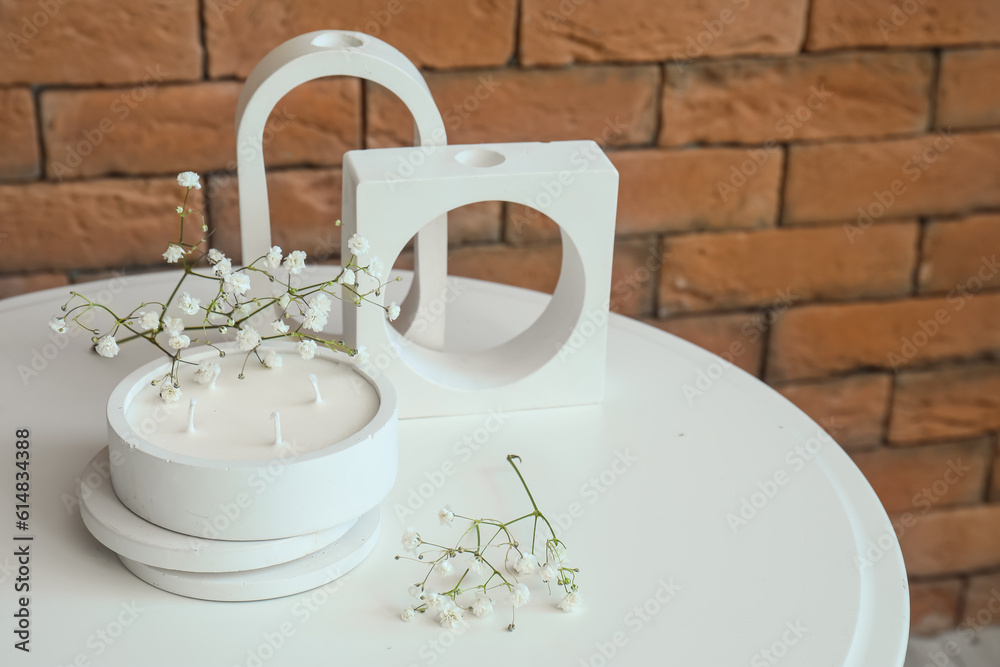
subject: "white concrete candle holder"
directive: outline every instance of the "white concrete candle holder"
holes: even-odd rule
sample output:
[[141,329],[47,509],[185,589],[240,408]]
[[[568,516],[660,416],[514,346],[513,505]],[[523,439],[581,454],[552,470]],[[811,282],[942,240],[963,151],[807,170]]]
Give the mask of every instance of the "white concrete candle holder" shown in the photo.
[[481,201],[502,200],[531,206],[550,216],[561,228],[563,256],[559,280],[548,307],[526,331],[500,346],[483,352],[451,354],[416,344],[385,325],[375,309],[358,308],[344,301],[345,340],[349,345],[366,344],[378,372],[384,372],[400,393],[401,418],[486,412],[490,409],[524,409],[595,403],[603,398],[607,330],[618,182],[617,170],[593,141],[497,144],[437,147],[404,179],[394,169],[408,154],[408,149],[355,150],[345,155],[342,230],[344,240],[356,233],[366,237],[390,266],[409,240],[427,222],[454,208]]
[[[359,32],[327,30],[305,34],[287,41],[270,52],[252,71],[241,93],[236,114],[239,196],[243,261],[247,263],[267,252],[271,244],[269,211],[262,142],[268,116],[282,97],[297,86],[314,79],[335,75],[356,77],[377,83],[399,97],[414,118],[415,146],[432,147],[447,144],[443,119],[423,78],[413,64],[398,50],[381,40]],[[444,211],[433,220],[426,221],[416,238],[414,282],[408,297],[401,305],[400,315],[393,324],[398,331],[433,349],[441,349],[444,341],[444,317],[438,317],[418,330],[412,330],[411,325],[418,318],[425,320],[426,305],[444,290],[447,271],[447,217]]]
[[[235,378],[245,355],[230,344],[221,346],[230,353],[223,360],[209,347],[184,355],[189,362],[232,360],[232,367],[224,367],[215,388],[196,385],[185,372],[193,375],[193,366],[181,370],[184,392],[194,394],[200,389],[194,433],[188,432],[188,407],[185,403],[163,404],[151,382],[165,375],[170,363],[154,361],[133,372],[113,391],[108,404],[108,432],[111,455],[121,463],[113,468],[112,479],[116,495],[132,512],[156,525],[183,534],[219,540],[265,540],[310,534],[349,522],[380,504],[394,483],[397,465],[397,406],[394,388],[383,378],[373,378],[341,355],[321,348],[313,360],[300,360],[291,343],[271,343],[287,361],[278,369],[250,368],[243,381]],[[308,376],[293,366],[296,361],[309,364],[321,384],[324,400],[318,404]],[[352,422],[351,411],[364,412],[355,402],[366,392],[375,398],[370,414]],[[275,430],[270,417],[275,410],[283,414],[283,442],[275,445]]]

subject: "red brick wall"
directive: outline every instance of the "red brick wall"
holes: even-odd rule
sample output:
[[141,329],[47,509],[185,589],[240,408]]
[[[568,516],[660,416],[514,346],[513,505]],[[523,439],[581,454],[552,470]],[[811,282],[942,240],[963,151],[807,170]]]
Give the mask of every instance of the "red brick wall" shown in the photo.
[[[594,138],[604,144],[622,174],[613,307],[721,353],[768,382],[818,420],[830,421],[897,523],[911,576],[914,629],[930,633],[976,617],[1000,583],[1000,464],[996,456],[1000,411],[1000,276],[1000,6],[995,0],[379,0],[332,2],[326,0],[0,0],[4,42],[0,69],[0,296],[90,279],[109,269],[155,267],[161,246],[149,241],[172,223],[176,172],[189,169],[206,174],[205,204],[217,246],[238,255],[233,115],[242,80],[267,51],[291,36],[322,28],[361,29],[393,43],[422,67],[447,122],[451,143]],[[278,243],[316,252],[340,208],[340,158],[347,149],[407,144],[411,123],[385,91],[350,80],[328,80],[304,86],[279,103],[275,137],[266,150]],[[553,226],[534,212],[494,202],[464,209],[451,216],[452,272],[552,290],[559,252]]]

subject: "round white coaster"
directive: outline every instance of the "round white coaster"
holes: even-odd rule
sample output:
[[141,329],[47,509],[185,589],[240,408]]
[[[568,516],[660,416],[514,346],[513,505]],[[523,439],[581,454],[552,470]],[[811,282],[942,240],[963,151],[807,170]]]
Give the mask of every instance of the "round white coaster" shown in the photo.
[[168,530],[149,522],[133,513],[119,501],[107,476],[110,469],[109,449],[105,447],[91,460],[81,477],[81,515],[86,526],[95,538],[117,554],[152,566],[191,572],[233,572],[263,568],[301,558],[336,541],[355,525],[356,520],[318,532],[294,537],[259,541],[224,541],[190,536]]
[[380,523],[380,509],[376,507],[360,517],[355,525],[341,539],[314,553],[290,562],[250,571],[223,573],[187,572],[148,566],[123,556],[118,556],[126,567],[140,579],[162,590],[192,598],[217,601],[246,601],[270,599],[300,593],[326,584],[342,576],[358,565],[372,550],[377,540]]

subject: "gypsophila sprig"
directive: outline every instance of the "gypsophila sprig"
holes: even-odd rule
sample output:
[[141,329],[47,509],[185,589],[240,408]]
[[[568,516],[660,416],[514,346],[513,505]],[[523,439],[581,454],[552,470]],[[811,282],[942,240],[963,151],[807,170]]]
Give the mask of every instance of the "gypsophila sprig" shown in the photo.
[[[191,364],[182,355],[195,342],[218,348],[219,339],[213,333],[235,337],[240,350],[246,354],[242,368],[254,357],[262,368],[278,368],[282,361],[273,351],[261,347],[268,341],[285,337],[298,342],[298,353],[305,359],[313,358],[319,345],[354,357],[360,352],[323,332],[335,299],[345,299],[356,305],[371,304],[384,310],[391,320],[399,316],[399,308],[394,302],[387,306],[377,303],[371,296],[379,296],[387,283],[381,281],[384,268],[375,256],[365,263],[358,259],[370,251],[368,239],[355,234],[347,245],[353,254],[334,280],[301,285],[308,268],[306,252],[294,250],[286,254],[276,245],[244,267],[234,267],[232,260],[216,248],[207,249],[210,234],[201,211],[187,207],[191,191],[201,189],[199,174],[189,171],[178,174],[177,184],[185,189],[183,202],[173,210],[178,219],[178,239],[167,242],[162,255],[166,263],[177,264],[183,273],[167,299],[145,301],[129,311],[116,311],[75,291],[48,325],[58,333],[65,333],[70,322],[90,332],[95,351],[102,357],[116,357],[120,343],[143,338],[171,359],[170,372],[155,381],[164,402],[177,402],[181,395],[178,370],[181,364]],[[192,216],[200,217],[202,235],[195,243],[185,239],[186,219]],[[253,275],[263,276],[269,289],[265,295],[252,295]],[[218,366],[211,372],[198,369],[197,381],[215,382]],[[205,290],[181,290],[188,279],[206,281]],[[98,328],[93,322],[94,313],[102,313],[111,320],[107,328]],[[173,311],[190,317],[185,321]]]
[[[406,554],[396,556],[396,560],[412,560],[427,568],[423,579],[409,586],[408,594],[419,602],[403,609],[400,615],[403,621],[411,621],[418,612],[428,614],[443,627],[453,629],[465,624],[465,611],[480,619],[492,615],[496,601],[511,608],[511,620],[506,629],[514,631],[516,610],[532,600],[530,584],[536,581],[546,584],[551,595],[553,585],[563,588],[563,596],[554,606],[566,612],[578,611],[584,603],[575,579],[580,569],[568,566],[566,544],[557,537],[551,524],[539,509],[517,464],[521,457],[509,454],[506,459],[517,475],[531,505],[532,511],[506,522],[490,518],[473,519],[455,512],[449,505],[438,511],[439,523],[452,527],[458,519],[468,521],[468,525],[452,546],[425,540],[415,528],[407,527],[400,541]],[[525,527],[531,525],[531,541],[520,542],[514,535],[515,528]]]

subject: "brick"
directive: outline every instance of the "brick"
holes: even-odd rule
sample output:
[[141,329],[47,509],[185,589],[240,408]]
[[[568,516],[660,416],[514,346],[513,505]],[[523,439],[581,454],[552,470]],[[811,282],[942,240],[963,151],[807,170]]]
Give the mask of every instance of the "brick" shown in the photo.
[[[592,139],[603,145],[647,144],[654,140],[658,99],[659,72],[652,66],[620,67],[603,66],[560,70],[518,70],[512,69],[481,71],[429,72],[425,76],[444,121],[450,144],[493,142],[548,141]],[[402,103],[384,88],[369,85],[367,107],[367,139],[369,148],[413,145],[412,120]]]
[[[309,256],[323,261],[339,259],[340,250],[340,230],[331,224],[341,216],[342,179],[340,169],[320,169],[300,170],[271,171],[267,176],[269,202],[272,224],[272,241],[287,251],[298,249],[306,251]],[[208,192],[210,203],[210,216],[214,230],[212,243],[235,261],[241,261],[238,185],[235,174],[217,174],[210,177]],[[503,205],[497,202],[482,202],[457,209],[449,213],[449,243],[456,244],[499,240]]]
[[65,273],[47,273],[34,273],[22,275],[0,276],[0,300],[26,293],[63,286],[70,283]]
[[863,368],[903,369],[944,360],[973,357],[995,353],[1000,347],[1000,294],[983,294],[962,300],[937,297],[886,302],[806,306],[795,308],[781,316],[772,332],[769,380],[777,381],[818,377]]
[[705,315],[666,319],[645,319],[647,323],[697,345],[721,357],[754,376],[759,376],[763,357],[763,338],[751,324],[748,317],[743,314],[729,314],[725,315]]
[[[0,235],[7,234],[7,241],[0,244],[0,266],[9,271],[47,271],[77,268],[100,268],[163,263],[162,255],[170,241],[177,239],[177,216],[173,209],[183,201],[183,192],[174,178],[158,179],[103,180],[60,184],[38,183],[15,186],[0,186]],[[201,221],[196,214],[188,217],[185,235],[187,239],[199,238]],[[202,191],[195,190],[187,203],[191,208],[202,208]]]
[[1000,365],[993,363],[962,366],[901,374],[897,380],[888,435],[890,442],[907,443],[973,436],[1000,428]]
[[738,53],[781,54],[796,53],[803,39],[807,3],[803,0],[713,0],[689,3],[665,3],[652,0],[624,3],[611,0],[568,1],[562,0],[525,0],[522,8],[520,59],[525,64],[568,64],[574,62],[626,61],[654,61],[726,55]]
[[[561,268],[561,245],[518,247],[491,245],[456,248],[449,253],[449,274],[507,284],[548,293],[554,292]],[[611,309],[624,315],[648,314],[652,301],[653,279],[643,280],[645,263],[651,255],[651,246],[646,242],[638,239],[616,242],[612,276]]]
[[14,88],[12,89],[0,89],[0,116],[4,121],[0,126],[0,146],[4,146],[0,158],[0,180],[10,180],[33,179],[40,175],[40,161],[37,129],[34,106],[31,91],[27,89]]
[[809,57],[715,61],[691,64],[667,64],[659,141],[660,145],[680,145],[690,143],[762,143],[776,141],[874,136],[922,131],[926,127],[929,107],[928,92],[933,60],[931,54],[862,52]]
[[1000,48],[945,52],[942,56],[938,88],[936,122],[941,127],[974,128],[1000,125]]
[[[617,228],[619,234],[718,229],[751,228],[773,226],[777,217],[778,187],[781,176],[783,156],[781,152],[769,154],[758,168],[744,150],[724,148],[689,150],[647,150],[614,152],[609,155],[620,174]],[[756,170],[740,187],[733,188],[730,184],[731,172],[749,161]]]
[[140,3],[117,2],[98,11],[89,3],[70,2],[40,3],[35,0],[1,0],[0,4],[9,50],[0,61],[0,83],[117,84],[142,82],[153,75],[169,80],[187,80],[201,78],[202,50],[199,37],[199,2],[195,0],[156,1]]
[[965,602],[960,621],[966,628],[975,628],[1000,625],[1000,613],[996,610],[1000,609],[1000,574],[995,573],[970,577]]
[[972,442],[892,449],[886,448],[854,454],[852,458],[877,494],[887,512],[924,512],[949,506],[978,503],[983,498],[993,454],[992,443],[984,437]]
[[807,49],[816,50],[863,46],[891,47],[910,46],[941,46],[995,41],[996,34],[1000,31],[1000,4],[979,0],[920,0],[906,4],[897,0],[814,0],[811,13]]
[[1000,566],[1000,505],[980,505],[974,507],[949,509],[933,511],[920,515],[909,513],[895,518],[894,523],[897,534],[901,533],[899,540],[908,573],[912,576],[923,576],[953,574]]
[[969,291],[977,291],[984,286],[995,287],[1000,286],[1000,281],[995,275],[1000,268],[992,249],[1000,248],[1000,215],[976,215],[952,221],[934,221],[927,225],[923,238],[920,267],[918,277],[920,292],[949,292],[960,296],[963,288]]
[[851,225],[854,237],[880,218],[961,213],[969,209],[1000,206],[1000,133],[968,133],[951,135],[942,131],[916,138],[860,143],[833,143],[818,145],[792,145],[789,150],[784,216],[790,222],[836,221],[848,219],[856,221]]
[[883,374],[866,374],[815,382],[781,386],[775,387],[781,394],[827,430],[844,449],[852,451],[876,446],[881,440],[888,411],[891,382],[890,376]]
[[[117,173],[144,174],[235,169],[237,149],[233,122],[241,85],[235,82],[215,82],[189,86],[163,85],[133,96],[132,91],[110,90],[49,90],[41,97],[48,177],[62,179]],[[359,83],[347,79],[315,81],[296,89],[278,103],[263,136],[266,163],[273,165],[317,164],[338,165],[345,151],[360,147]]]
[[875,227],[868,231],[864,243],[852,245],[839,227],[802,228],[687,235],[668,238],[664,243],[665,263],[661,276],[659,299],[660,315],[682,311],[730,309],[753,306],[782,305],[785,310],[790,304],[819,299],[852,299],[909,293],[916,256],[917,223],[903,223]]
[[958,579],[947,579],[947,580],[928,582],[910,582],[909,587],[910,609],[910,630],[913,635],[930,636],[953,629],[961,607],[962,582]]
[[214,78],[233,76],[245,78],[261,58],[284,41],[318,29],[354,30],[371,35],[392,45],[418,66],[433,68],[496,66],[506,64],[513,54],[517,6],[516,0],[492,0],[476,3],[455,3],[448,0],[362,0],[354,2],[329,2],[325,0],[301,0],[294,3],[276,3],[265,0],[206,0],[204,14],[206,42],[209,55],[209,73]]
[[[551,242],[560,240],[560,231],[558,226],[553,220],[536,209],[522,204],[508,203],[506,207],[504,226],[504,237],[507,242],[517,244],[528,243]],[[620,207],[623,202],[618,202]]]

